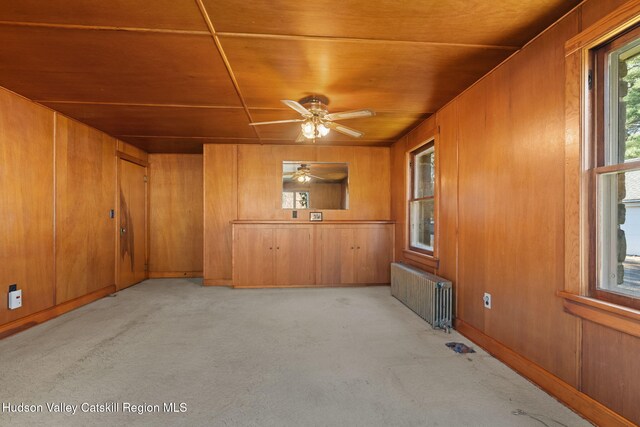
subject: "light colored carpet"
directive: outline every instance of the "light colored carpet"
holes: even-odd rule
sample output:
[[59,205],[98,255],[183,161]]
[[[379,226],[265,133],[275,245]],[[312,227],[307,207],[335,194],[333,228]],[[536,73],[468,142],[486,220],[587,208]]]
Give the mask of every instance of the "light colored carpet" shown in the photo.
[[[350,288],[242,290],[199,286],[197,280],[150,280],[24,332],[0,341],[0,402],[16,405],[22,402],[43,407],[42,413],[0,413],[0,424],[92,426],[112,425],[261,426],[580,426],[590,424],[483,351],[470,355],[457,355],[447,348],[444,342],[459,341],[472,344],[459,335],[436,331],[390,295],[388,287]],[[82,413],[80,406],[75,415],[48,412],[47,403],[63,402],[74,405],[118,402],[119,413]],[[123,413],[125,403],[159,405],[160,413]],[[186,403],[186,413],[165,413],[163,403]]]

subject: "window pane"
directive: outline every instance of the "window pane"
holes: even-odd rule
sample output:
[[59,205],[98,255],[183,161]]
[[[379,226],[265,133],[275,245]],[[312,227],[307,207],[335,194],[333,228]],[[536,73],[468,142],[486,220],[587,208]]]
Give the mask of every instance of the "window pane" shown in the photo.
[[434,209],[434,199],[427,199],[425,200],[414,201],[410,202],[411,234],[411,246],[417,248],[433,251],[435,230]]
[[617,50],[612,52],[609,61],[609,92],[610,112],[608,129],[610,163],[619,163],[640,158],[640,41],[635,41]]
[[295,195],[295,207],[299,209],[303,209],[308,208],[309,204],[309,193],[307,192],[296,192]]
[[434,194],[435,168],[435,161],[434,150],[433,147],[415,156],[414,175],[414,198],[432,197]]
[[601,232],[600,239],[600,248],[601,266],[599,288],[610,291],[631,296],[640,296],[640,171],[632,171],[608,174],[600,177],[599,187]]
[[292,192],[283,192],[282,195],[282,208],[286,209],[290,209],[294,208],[294,193]]

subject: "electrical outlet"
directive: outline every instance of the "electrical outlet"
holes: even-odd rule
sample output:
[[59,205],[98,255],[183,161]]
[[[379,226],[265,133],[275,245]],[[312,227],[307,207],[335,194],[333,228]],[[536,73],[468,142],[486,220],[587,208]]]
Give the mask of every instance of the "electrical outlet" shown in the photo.
[[8,293],[8,307],[10,310],[14,310],[19,308],[22,307],[22,290],[14,290]]
[[487,293],[484,293],[483,299],[483,303],[485,308],[490,309],[492,308],[492,303],[491,294]]

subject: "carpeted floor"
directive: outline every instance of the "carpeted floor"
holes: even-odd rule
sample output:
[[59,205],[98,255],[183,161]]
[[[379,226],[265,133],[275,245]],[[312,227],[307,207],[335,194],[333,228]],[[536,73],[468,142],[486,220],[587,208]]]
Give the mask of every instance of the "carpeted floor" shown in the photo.
[[[578,426],[590,424],[480,349],[469,355],[457,355],[444,345],[449,341],[469,342],[459,335],[434,331],[423,321],[389,294],[389,287],[300,289],[244,290],[200,286],[196,280],[164,279],[150,280],[21,333],[0,341],[0,402],[16,411],[20,403],[34,405],[35,413],[0,412],[0,424],[88,426],[134,425],[236,426]],[[51,403],[78,405],[75,414],[49,412]],[[82,409],[118,410],[114,412],[90,413]]]

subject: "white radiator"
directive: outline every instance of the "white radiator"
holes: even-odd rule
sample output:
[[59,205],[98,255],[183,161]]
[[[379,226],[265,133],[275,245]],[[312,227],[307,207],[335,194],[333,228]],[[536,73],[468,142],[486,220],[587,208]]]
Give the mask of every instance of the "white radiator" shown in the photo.
[[434,328],[440,328],[448,330],[452,327],[452,286],[450,281],[407,265],[399,263],[391,263],[391,294],[425,320]]

